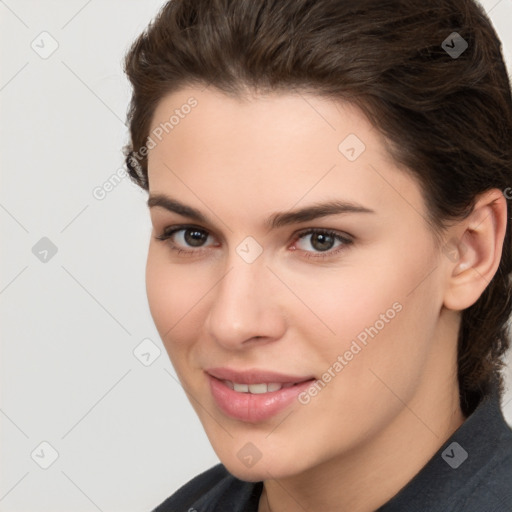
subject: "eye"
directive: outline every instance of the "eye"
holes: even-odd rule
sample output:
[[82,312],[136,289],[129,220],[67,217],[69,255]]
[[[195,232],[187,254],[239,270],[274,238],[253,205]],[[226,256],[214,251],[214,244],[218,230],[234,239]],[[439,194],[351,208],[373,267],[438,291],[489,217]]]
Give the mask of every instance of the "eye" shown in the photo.
[[340,250],[344,250],[346,246],[353,243],[349,236],[330,230],[314,229],[310,229],[297,234],[297,242],[295,242],[295,248],[297,248],[308,253],[307,257],[329,257],[339,253]]
[[[298,249],[303,252],[306,258],[326,258],[335,256],[341,251],[346,249],[353,241],[349,235],[331,230],[310,228],[296,235],[296,240],[291,250]],[[219,245],[208,231],[202,228],[195,226],[185,226],[184,225],[167,227],[160,235],[154,237],[158,240],[167,242],[172,250],[184,255],[192,255],[201,253],[203,249],[213,246]]]
[[200,249],[213,243],[207,244],[208,240],[214,238],[205,230],[195,226],[176,226],[174,227],[166,228],[163,233],[155,238],[162,241],[168,241],[172,249],[177,250],[180,252],[198,252],[193,249]]

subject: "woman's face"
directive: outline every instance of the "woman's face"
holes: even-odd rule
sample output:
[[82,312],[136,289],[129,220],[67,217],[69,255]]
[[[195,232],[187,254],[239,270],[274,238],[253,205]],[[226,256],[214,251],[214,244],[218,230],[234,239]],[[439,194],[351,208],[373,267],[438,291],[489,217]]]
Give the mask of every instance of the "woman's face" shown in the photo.
[[234,475],[252,481],[295,475],[337,457],[348,457],[367,446],[415,403],[419,411],[428,388],[455,385],[455,349],[439,320],[443,303],[444,261],[425,220],[427,215],[418,184],[388,158],[381,136],[354,106],[336,104],[314,95],[278,94],[234,100],[213,89],[187,88],[166,97],[159,105],[152,120],[149,165],[150,210],[153,227],[147,264],[147,291],[152,316],[180,380],[191,401],[219,458]]

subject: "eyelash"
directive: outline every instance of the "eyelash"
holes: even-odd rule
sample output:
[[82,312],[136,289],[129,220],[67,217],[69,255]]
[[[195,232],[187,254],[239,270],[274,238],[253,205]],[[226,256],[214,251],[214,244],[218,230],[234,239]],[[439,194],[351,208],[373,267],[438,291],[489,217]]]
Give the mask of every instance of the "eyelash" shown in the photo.
[[[307,259],[325,259],[334,257],[353,243],[353,239],[348,235],[337,232],[329,229],[315,228],[308,228],[297,233],[294,238],[295,243],[306,236],[314,234],[327,235],[342,243],[337,249],[331,250],[314,252],[296,249],[303,252],[303,256]],[[199,247],[193,250],[184,249],[175,245],[170,239],[177,232],[189,230],[196,230],[209,235],[208,231],[197,226],[191,225],[182,225],[164,229],[162,234],[154,237],[159,241],[167,242],[172,251],[176,251],[178,255],[198,255],[208,249]]]

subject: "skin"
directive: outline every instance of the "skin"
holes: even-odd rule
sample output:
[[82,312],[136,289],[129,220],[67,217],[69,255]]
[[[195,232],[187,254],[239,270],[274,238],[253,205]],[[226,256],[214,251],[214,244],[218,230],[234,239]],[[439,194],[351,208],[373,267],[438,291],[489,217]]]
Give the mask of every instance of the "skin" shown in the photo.
[[[199,104],[148,153],[149,196],[163,194],[200,211],[208,221],[199,222],[156,205],[150,209],[153,228],[147,262],[147,293],[152,316],[177,374],[220,460],[232,474],[246,481],[265,481],[258,512],[285,512],[309,510],[370,512],[382,505],[408,483],[465,419],[460,411],[456,366],[456,343],[461,311],[476,301],[498,268],[506,220],[506,201],[498,189],[480,195],[472,215],[448,227],[443,239],[453,241],[449,258],[444,241],[438,245],[426,221],[427,211],[419,184],[387,155],[384,139],[357,108],[304,93],[249,94],[243,99],[233,99],[212,88],[188,87],[162,98],[151,121],[153,130],[193,95]],[[254,368],[321,378],[360,333],[398,302],[402,308],[307,405],[295,404],[265,422],[249,423],[228,418],[213,401],[204,368],[226,366],[244,370]],[[345,200],[371,209],[375,213],[344,213],[269,229],[264,221],[273,214],[332,200]],[[327,229],[350,235],[352,243],[334,242],[333,248],[322,252],[313,235],[297,236],[306,228]],[[180,232],[166,241],[156,239],[166,228],[190,224],[205,231],[204,246],[190,246]],[[356,134],[367,149],[351,163],[337,148],[348,134]],[[255,239],[264,252],[249,264],[235,250],[248,235]],[[237,456],[238,451],[250,441],[261,454],[261,459],[248,469]],[[173,247],[193,252],[178,253]]]

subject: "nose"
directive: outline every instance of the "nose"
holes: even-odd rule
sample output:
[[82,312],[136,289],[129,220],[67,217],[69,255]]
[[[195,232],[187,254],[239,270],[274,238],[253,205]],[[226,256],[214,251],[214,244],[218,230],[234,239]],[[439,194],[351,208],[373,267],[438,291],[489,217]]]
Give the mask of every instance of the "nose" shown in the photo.
[[229,350],[236,350],[245,349],[255,342],[259,344],[274,341],[282,337],[286,329],[286,320],[279,302],[277,280],[261,258],[252,263],[246,263],[235,253],[228,267],[228,271],[216,286],[210,300],[211,305],[205,321],[205,327],[209,335],[220,345]]

